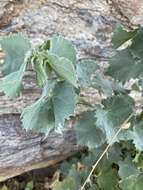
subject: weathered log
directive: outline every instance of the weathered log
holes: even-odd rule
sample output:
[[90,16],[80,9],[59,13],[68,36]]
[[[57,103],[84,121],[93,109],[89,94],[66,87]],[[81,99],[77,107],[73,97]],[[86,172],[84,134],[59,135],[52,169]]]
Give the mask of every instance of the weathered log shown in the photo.
[[66,130],[63,135],[56,134],[54,133],[50,134],[46,140],[43,135],[37,134],[30,132],[25,132],[20,126],[20,119],[19,114],[4,114],[0,116],[0,182],[14,176],[18,175],[31,170],[46,167],[52,165],[62,160],[75,153],[80,148],[75,143],[75,136],[73,130]]

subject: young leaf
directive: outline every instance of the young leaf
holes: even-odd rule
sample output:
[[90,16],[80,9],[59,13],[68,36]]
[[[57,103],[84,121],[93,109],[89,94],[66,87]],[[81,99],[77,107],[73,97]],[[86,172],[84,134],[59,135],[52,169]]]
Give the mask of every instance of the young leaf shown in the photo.
[[137,34],[138,30],[139,29],[131,30],[133,31],[128,31],[124,30],[122,26],[119,25],[116,29],[115,28],[114,34],[112,38],[112,42],[114,46],[114,48],[118,48],[119,47],[127,41],[131,39]]
[[0,40],[0,44],[2,48],[6,55],[3,68],[3,73],[6,75],[19,70],[21,66],[24,62],[25,56],[27,52],[31,49],[31,45],[29,40],[20,34],[15,34],[7,37],[2,38],[2,40]]
[[75,94],[74,89],[72,85],[66,82],[59,82],[55,87],[53,94],[52,100],[53,104],[55,119],[55,125],[58,126],[63,125],[65,121],[66,118],[67,120],[70,116],[74,115],[75,105]]
[[96,121],[96,120],[94,116],[94,112],[90,111],[88,111],[83,113],[81,118],[78,122],[75,129],[76,131],[76,135],[78,144],[84,145],[87,146],[92,149],[93,148],[97,148],[103,144],[104,144],[105,140],[105,137],[103,132],[98,127],[97,128],[95,123]]
[[47,65],[48,68],[48,64],[47,64],[45,65],[42,59],[41,60],[39,59],[35,61],[37,62],[34,64],[34,68],[36,72],[36,75],[38,76],[36,76],[38,84],[41,86],[43,86],[46,82],[48,78],[48,76],[46,70],[46,65]]
[[[104,108],[102,108],[98,107],[96,110],[96,114],[95,114],[97,121],[96,120],[96,125],[106,134],[107,142],[109,143],[113,137],[119,129],[120,125],[133,113],[134,103],[133,99],[130,97],[126,95],[118,95],[107,99],[104,101],[103,102]],[[130,130],[120,132],[118,138],[114,141],[118,141],[120,139],[124,140],[124,139],[128,140],[132,138]]]
[[52,54],[54,54],[59,57],[63,57],[69,60],[70,60],[71,63],[75,63],[76,61],[76,52],[71,42],[70,42],[62,37],[54,37],[50,39],[50,48],[49,52]]
[[78,78],[80,85],[84,87],[87,86],[91,86],[92,84],[91,76],[96,73],[94,72],[99,68],[97,64],[94,60],[87,59],[83,60],[85,59],[82,60],[77,63],[76,70]]
[[73,65],[71,61],[63,57],[57,57],[56,55],[52,54],[48,54],[49,63],[50,65],[57,74],[62,78],[67,81],[71,84],[76,87],[78,86],[77,83],[77,79],[75,70]]
[[0,91],[5,93],[5,94],[11,98],[17,97],[19,95],[22,88],[22,79],[26,68],[26,64],[24,64],[26,63],[22,64],[19,70],[19,71],[14,72],[4,77],[0,82]]

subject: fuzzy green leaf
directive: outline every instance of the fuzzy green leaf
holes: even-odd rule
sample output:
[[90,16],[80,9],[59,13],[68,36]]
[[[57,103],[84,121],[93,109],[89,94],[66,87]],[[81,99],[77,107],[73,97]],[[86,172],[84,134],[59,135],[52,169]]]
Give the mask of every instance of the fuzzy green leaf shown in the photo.
[[2,48],[6,55],[3,67],[3,73],[6,75],[19,70],[21,66],[24,62],[26,53],[31,49],[31,45],[29,40],[20,34],[16,34],[6,37],[2,38],[2,40],[0,40],[0,44]]
[[119,47],[127,41],[133,38],[136,34],[138,30],[139,29],[131,30],[133,31],[128,31],[124,30],[122,26],[119,25],[116,29],[115,28],[114,34],[112,38],[112,42],[115,48],[118,48]]
[[34,65],[34,68],[36,72],[36,76],[38,84],[41,86],[43,86],[46,82],[48,78],[48,76],[46,70],[46,65],[47,65],[48,68],[48,65],[46,64],[44,64],[42,59],[40,62],[40,59],[38,63],[37,61]]
[[13,98],[18,96],[19,95],[22,88],[22,79],[26,68],[26,64],[25,63],[21,65],[20,70],[12,73],[8,75],[1,80],[0,81],[0,91],[5,93],[8,97]]
[[57,57],[56,55],[52,54],[48,54],[49,63],[50,65],[57,74],[63,79],[67,81],[72,84],[72,85],[76,87],[78,86],[77,83],[77,79],[75,70],[73,65],[71,61],[63,57]]
[[75,95],[73,87],[69,83],[65,82],[48,81],[43,91],[43,93],[40,99],[32,105],[25,108],[21,116],[22,117],[23,127],[28,130],[29,129],[36,131],[42,132],[46,134],[48,134],[51,130],[55,128],[60,132],[61,132],[61,127],[63,127],[65,120],[69,118],[70,116],[74,114],[75,102]]
[[140,172],[136,167],[130,158],[126,158],[124,161],[120,161],[118,162],[119,168],[119,175],[121,179],[127,178],[128,177],[132,175],[138,175]]
[[88,59],[84,59],[80,61],[77,64],[76,68],[77,74],[79,81],[80,85],[84,86],[83,87],[87,86],[91,86],[92,84],[92,82],[91,78],[94,73],[95,75],[95,72],[99,67],[95,61],[93,60]]
[[[140,59],[143,59],[143,42],[142,44],[143,36],[143,28],[140,28],[137,33],[135,37],[133,38],[131,47],[130,48],[131,52],[135,55],[134,56],[139,58]],[[142,60],[142,64],[143,64],[143,60]]]
[[112,167],[111,163],[107,162],[109,161],[107,160],[103,162],[101,166],[100,164],[100,173],[98,177],[97,175],[97,183],[100,188],[100,189],[107,190],[119,190],[118,185],[118,176],[116,168],[112,168]]
[[132,44],[128,47],[125,49],[121,51],[117,51],[116,55],[111,58],[110,65],[107,70],[106,74],[107,74],[120,81],[125,82],[133,78],[135,79],[141,77],[139,76],[143,75],[143,47],[142,43],[143,35],[143,29],[141,28],[142,29],[137,29],[135,34],[132,40]]
[[82,171],[81,169],[81,172],[78,168],[78,166],[74,165],[72,165],[71,170],[70,168],[68,176],[74,179],[75,183],[76,183],[76,187],[79,188],[84,182],[88,176],[89,172],[89,171],[90,170],[86,169]]
[[122,85],[114,81],[114,82],[106,78],[100,74],[96,74],[96,75],[92,81],[92,87],[98,90],[99,92],[100,93],[101,93],[108,97],[112,96],[115,91],[117,93],[121,92],[121,93],[125,92],[125,91],[122,86]]
[[76,52],[71,42],[67,40],[62,37],[54,37],[50,39],[50,48],[49,52],[52,54],[54,54],[59,57],[63,57],[69,60],[71,61],[69,62],[75,63],[76,61]]
[[45,87],[42,94],[41,98],[30,106],[26,107],[23,111],[21,115],[23,126],[26,130],[32,130],[37,132],[41,132],[47,134],[55,127],[55,119],[54,115],[53,106],[51,99],[52,94],[55,86],[55,82],[53,81],[49,81],[47,85]]
[[141,122],[135,125],[133,129],[133,143],[134,143],[137,150],[143,151],[143,137],[142,139],[143,135],[143,121],[141,121]]
[[27,130],[32,130],[36,132],[46,133],[44,134],[48,135],[51,130],[54,129],[55,125],[54,115],[51,101],[49,100],[45,100],[42,98],[40,99],[30,106],[26,107],[23,111],[21,116],[23,125],[23,128]]
[[75,94],[74,89],[72,85],[66,82],[61,82],[56,85],[54,90],[52,99],[54,111],[55,119],[55,125],[58,126],[63,125],[65,121],[66,118],[67,120],[70,116],[74,115],[75,105]]
[[[96,119],[97,119],[96,124],[104,133],[105,131],[107,142],[109,143],[113,137],[119,129],[120,125],[133,113],[134,103],[133,99],[130,97],[126,95],[118,95],[107,99],[104,101],[103,102],[104,108],[97,108],[96,113]],[[119,139],[124,140],[128,140],[132,138],[130,130],[126,130],[121,132],[120,132],[119,136],[115,140],[115,141],[119,141]]]
[[124,49],[126,50],[119,51],[116,55],[111,58],[110,65],[106,73],[107,74],[111,76],[115,79],[120,81],[125,82],[131,79],[132,78],[137,78],[141,75],[143,74],[143,64],[142,60],[138,59],[135,59],[135,58],[132,53],[129,49]]
[[95,125],[96,120],[94,116],[94,112],[90,111],[83,113],[81,118],[78,122],[75,129],[76,129],[76,133],[77,139],[78,144],[84,145],[89,147],[90,148],[96,148],[102,145],[105,141],[105,137],[103,133],[100,129],[96,127],[96,123]]

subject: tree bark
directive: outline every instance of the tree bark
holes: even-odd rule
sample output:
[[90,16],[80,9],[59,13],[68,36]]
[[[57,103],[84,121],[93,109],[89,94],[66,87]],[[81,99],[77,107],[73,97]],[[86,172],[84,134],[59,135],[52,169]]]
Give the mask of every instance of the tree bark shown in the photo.
[[51,134],[45,140],[43,135],[31,133],[32,132],[25,132],[20,126],[20,119],[19,114],[5,114],[0,116],[0,181],[3,181],[11,177],[16,176],[25,172],[35,169],[46,167],[54,164],[72,155],[81,148],[75,144],[75,136],[73,130],[69,130],[65,131],[63,135],[55,134]]

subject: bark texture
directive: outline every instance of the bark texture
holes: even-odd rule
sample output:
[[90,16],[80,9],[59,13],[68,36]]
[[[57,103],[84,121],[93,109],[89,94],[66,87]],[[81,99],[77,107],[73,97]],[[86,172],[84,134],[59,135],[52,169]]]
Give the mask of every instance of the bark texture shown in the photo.
[[[130,0],[126,1],[120,0],[113,0],[109,1],[103,0],[76,0],[63,0],[59,1],[55,0],[5,0],[4,2],[0,0],[0,35],[5,35],[12,32],[14,33],[18,31],[25,33],[31,40],[34,46],[41,41],[55,34],[60,34],[71,40],[76,46],[78,54],[78,58],[85,57],[92,57],[99,61],[99,63],[104,65],[112,54],[111,39],[112,32],[116,25],[121,20],[124,25],[129,24],[137,13],[142,16],[140,12],[143,3],[138,0]],[[1,92],[0,97],[0,181],[2,181],[9,178],[34,169],[48,166],[57,162],[73,154],[82,147],[76,146],[75,136],[72,129],[67,129],[63,135],[51,134],[45,141],[43,135],[26,132],[21,128],[20,118],[20,114],[23,108],[36,100],[39,96],[40,92],[35,83],[35,76],[32,71],[28,71],[25,76],[23,83],[24,83],[24,90],[20,97],[15,100],[8,99]]]
[[72,130],[67,130],[63,135],[51,134],[48,138],[44,139],[44,136],[37,134],[30,133],[26,133],[25,131],[20,128],[20,119],[19,114],[5,114],[0,116],[0,182],[9,178],[31,170],[49,166],[54,164],[70,156],[76,152],[79,148],[75,143],[75,136]]

